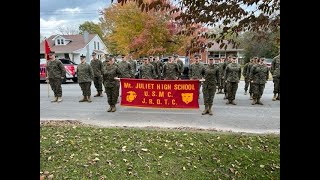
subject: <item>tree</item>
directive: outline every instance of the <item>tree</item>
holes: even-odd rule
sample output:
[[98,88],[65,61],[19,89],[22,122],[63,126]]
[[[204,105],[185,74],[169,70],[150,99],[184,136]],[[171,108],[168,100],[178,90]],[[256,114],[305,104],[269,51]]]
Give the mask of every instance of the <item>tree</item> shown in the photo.
[[[217,26],[223,30],[218,33],[214,33],[210,34],[206,33],[202,34],[202,37],[215,39],[218,43],[225,39],[227,34],[237,36],[242,32],[259,32],[276,31],[280,26],[280,0],[218,0],[214,1],[202,0],[178,0],[177,7],[173,8],[169,0],[117,0],[117,2],[123,4],[132,1],[136,2],[142,11],[158,10],[170,9],[170,13],[181,12],[175,19],[181,21],[181,25],[186,27],[182,32],[188,34],[192,29],[192,25],[195,23],[200,23],[209,26]],[[235,45],[239,45],[232,39],[228,40]],[[199,37],[195,37],[195,41],[197,41]]]
[[245,51],[244,52],[244,58],[245,62],[248,62],[250,58],[251,58],[255,56],[268,58],[272,58],[279,54],[279,49],[280,45],[278,39],[278,38],[280,34],[279,31],[277,32],[265,32],[263,36],[263,38],[261,38],[261,34],[260,34],[256,32],[247,32],[241,35],[240,35],[239,39],[240,45]]
[[101,39],[103,39],[103,35],[104,35],[100,25],[90,21],[85,21],[83,24],[79,25],[79,33],[82,34],[83,34],[84,31],[86,31],[90,34],[98,34]]
[[173,53],[185,54],[188,45],[186,42],[187,36],[178,32],[182,31],[181,30],[178,22],[173,19],[178,15],[175,13],[168,13],[168,11],[156,11],[142,12],[136,4],[132,2],[128,2],[122,6],[119,4],[114,4],[110,7],[106,8],[102,13],[103,17],[101,20],[102,31],[106,32],[106,38],[108,49],[115,54],[120,54],[132,53],[136,57],[147,55],[155,55]]

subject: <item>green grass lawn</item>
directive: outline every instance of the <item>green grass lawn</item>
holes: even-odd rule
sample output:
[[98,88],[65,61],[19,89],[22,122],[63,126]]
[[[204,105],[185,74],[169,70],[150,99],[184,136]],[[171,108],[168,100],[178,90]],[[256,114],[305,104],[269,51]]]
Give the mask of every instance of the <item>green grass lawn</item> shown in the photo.
[[40,175],[50,176],[54,179],[95,179],[99,180],[108,179],[200,179],[280,179],[280,139],[279,135],[257,135],[215,132],[209,131],[197,131],[142,129],[116,128],[105,128],[91,127],[79,125],[63,125],[40,125]]

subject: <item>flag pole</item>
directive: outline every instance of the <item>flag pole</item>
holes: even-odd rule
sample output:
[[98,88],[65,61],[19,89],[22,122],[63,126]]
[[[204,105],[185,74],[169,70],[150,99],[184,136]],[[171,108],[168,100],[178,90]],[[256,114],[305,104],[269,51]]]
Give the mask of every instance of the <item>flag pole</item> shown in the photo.
[[46,80],[47,84],[48,98],[50,97],[50,93],[49,88],[50,90],[49,85],[50,87],[49,82],[49,76],[47,72],[48,60],[48,55],[47,48],[49,47],[47,41],[46,37],[45,39],[44,46],[45,46],[44,50],[45,52],[46,66]]

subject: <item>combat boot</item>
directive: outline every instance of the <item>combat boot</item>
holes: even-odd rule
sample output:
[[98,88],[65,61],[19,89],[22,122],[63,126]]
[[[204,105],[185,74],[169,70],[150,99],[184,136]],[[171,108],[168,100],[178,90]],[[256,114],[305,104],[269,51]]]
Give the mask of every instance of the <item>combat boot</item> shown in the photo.
[[231,102],[231,104],[236,105],[236,104],[233,99]]
[[247,91],[245,91],[244,95],[247,95]]
[[250,104],[255,105],[257,102],[258,101],[254,98],[252,103]]
[[102,91],[98,91],[99,95],[99,97],[103,97]]
[[257,104],[263,105],[263,104],[260,100],[260,98],[257,99]]
[[57,102],[61,102],[62,101],[62,97],[58,97],[57,100]]
[[111,112],[115,112],[116,111],[116,107],[117,106],[113,105],[111,111]]
[[209,105],[205,104],[205,109],[202,113],[202,115],[204,115],[208,113],[208,106]]
[[211,109],[212,107],[212,105],[209,105],[208,114],[212,116],[213,114]]
[[272,101],[276,101],[276,95],[275,93],[272,99]]
[[59,97],[55,97],[50,101],[53,102],[57,102],[58,98]]
[[231,104],[231,100],[227,100],[226,104]]
[[223,99],[227,99],[227,96],[226,93]]
[[250,95],[250,100],[253,100],[253,97],[251,92]]
[[280,100],[280,94],[279,92],[277,97],[276,100]]
[[99,97],[100,95],[100,91],[97,91],[97,94],[93,96],[95,97]]
[[87,96],[87,100],[90,104],[92,102],[91,98],[89,97],[91,96]]
[[109,106],[109,110],[108,108],[107,112],[111,112],[112,108],[112,106]]
[[83,102],[87,101],[86,96],[82,96],[84,97],[80,100],[79,101],[79,102]]

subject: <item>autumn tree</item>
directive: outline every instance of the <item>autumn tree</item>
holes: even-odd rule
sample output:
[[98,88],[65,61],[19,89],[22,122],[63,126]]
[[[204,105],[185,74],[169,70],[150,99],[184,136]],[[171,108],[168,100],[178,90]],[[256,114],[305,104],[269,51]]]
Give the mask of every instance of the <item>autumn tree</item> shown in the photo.
[[[124,4],[132,1],[136,2],[142,11],[158,10],[158,11],[166,9],[172,13],[181,12],[175,19],[181,21],[181,25],[185,26],[185,29],[180,33],[188,33],[193,31],[192,24],[199,23],[208,26],[222,28],[222,31],[218,33],[207,33],[201,34],[202,37],[207,38],[215,39],[218,43],[225,39],[227,35],[232,35],[237,36],[243,32],[257,32],[267,34],[266,32],[279,30],[280,24],[280,0],[210,0],[212,1],[204,0],[176,0],[176,7],[172,9],[172,5],[169,0],[117,0],[118,3]],[[194,38],[191,46],[198,46],[197,50],[203,50],[202,45],[198,43],[200,36]],[[229,39],[229,42],[238,45],[233,39]],[[209,46],[212,44],[208,44],[205,46]]]
[[91,21],[86,21],[80,25],[79,26],[79,33],[82,34],[86,31],[90,34],[98,34],[98,36],[102,39],[103,39],[103,35],[104,35],[100,25],[95,23]]
[[183,34],[179,34],[181,26],[180,27],[179,22],[174,20],[174,17],[178,15],[173,13],[170,14],[169,11],[154,11],[142,12],[140,8],[134,2],[128,2],[122,6],[119,4],[115,4],[103,10],[103,17],[101,20],[102,29],[106,32],[106,39],[108,48],[113,54],[127,53],[131,52],[137,57],[150,54],[155,55],[172,53],[185,54],[188,45],[186,42],[187,36]]

